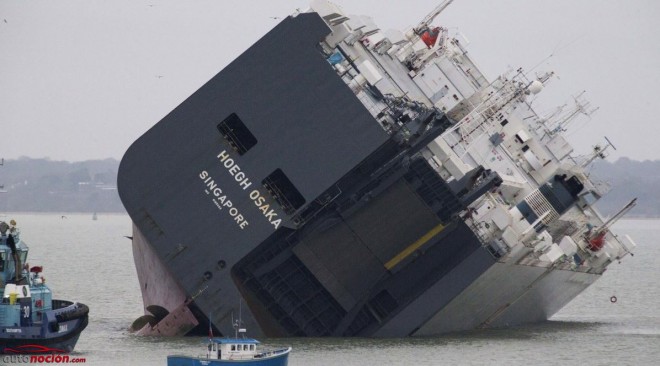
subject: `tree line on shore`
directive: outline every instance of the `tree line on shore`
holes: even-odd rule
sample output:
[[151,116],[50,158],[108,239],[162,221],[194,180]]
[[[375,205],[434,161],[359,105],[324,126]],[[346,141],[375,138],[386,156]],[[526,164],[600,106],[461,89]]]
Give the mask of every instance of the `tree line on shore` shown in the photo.
[[[55,161],[48,159],[35,159],[22,157],[14,160],[5,160],[0,170],[0,186],[4,186],[5,193],[0,195],[0,212],[125,212],[116,189],[117,173],[120,162],[114,159],[92,160],[77,162]],[[616,162],[596,161],[590,166],[589,173],[593,179],[610,184],[611,190],[596,204],[604,215],[609,215],[614,213],[634,197],[638,197],[638,205],[629,213],[630,217],[660,217],[660,175],[660,160],[650,161],[637,161],[626,158],[620,158]]]

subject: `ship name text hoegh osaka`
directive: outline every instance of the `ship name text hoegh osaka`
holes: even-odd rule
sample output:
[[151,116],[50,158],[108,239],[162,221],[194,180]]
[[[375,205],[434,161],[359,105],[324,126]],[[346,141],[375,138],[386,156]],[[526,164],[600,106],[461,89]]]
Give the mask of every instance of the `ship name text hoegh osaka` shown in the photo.
[[[227,208],[231,217],[241,229],[245,229],[249,224],[247,220],[227,197],[215,181],[206,170],[199,173],[199,178],[203,180],[207,187],[206,193],[215,196],[213,200],[214,204],[220,209]],[[251,181],[225,150],[224,150],[216,156],[221,164],[245,192],[253,185]],[[282,222],[275,210],[270,208],[267,198],[258,189],[254,189],[249,192],[249,197],[261,213],[276,230]]]

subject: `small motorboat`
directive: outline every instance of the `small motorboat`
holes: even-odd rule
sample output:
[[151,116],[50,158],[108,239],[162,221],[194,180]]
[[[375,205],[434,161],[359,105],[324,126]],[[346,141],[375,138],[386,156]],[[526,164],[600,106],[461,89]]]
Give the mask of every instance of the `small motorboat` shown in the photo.
[[167,360],[167,366],[200,366],[227,365],[238,364],[246,366],[286,366],[288,362],[288,356],[292,348],[288,347],[269,349],[260,349],[260,342],[255,339],[245,337],[246,329],[237,327],[239,323],[235,323],[235,338],[214,338],[210,327],[206,355],[194,356],[168,355]]

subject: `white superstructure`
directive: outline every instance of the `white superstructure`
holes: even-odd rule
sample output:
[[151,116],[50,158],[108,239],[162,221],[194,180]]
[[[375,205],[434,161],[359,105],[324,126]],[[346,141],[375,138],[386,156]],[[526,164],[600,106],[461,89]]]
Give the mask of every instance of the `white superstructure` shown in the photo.
[[[584,169],[595,157],[604,157],[605,148],[595,147],[593,157],[579,160],[572,156],[573,149],[563,135],[565,126],[574,118],[595,111],[579,96],[575,98],[575,106],[546,119],[535,112],[529,100],[541,92],[554,73],[529,76],[521,69],[510,71],[489,82],[468,54],[461,35],[450,35],[446,28],[430,26],[430,22],[451,0],[440,5],[416,27],[408,31],[382,30],[368,17],[344,15],[338,7],[323,0],[312,1],[311,10],[320,14],[332,30],[321,46],[338,73],[376,119],[388,131],[399,128],[402,114],[414,119],[419,112],[434,108],[445,113],[455,124],[420,151],[445,181],[458,181],[479,166],[497,172],[503,181],[499,187],[472,203],[461,215],[499,263],[483,275],[451,304],[429,321],[417,334],[432,334],[444,331],[494,325],[518,302],[544,309],[541,316],[535,314],[529,318],[549,317],[595,280],[609,264],[624,257],[634,249],[635,243],[626,235],[623,239],[612,232],[593,204],[609,189],[604,183],[592,181]],[[581,186],[571,202],[549,202],[548,194],[568,179]],[[470,297],[494,298],[492,307]],[[635,205],[634,200],[618,214],[617,219]],[[551,300],[542,293],[563,293]],[[466,304],[473,304],[473,312],[466,311]],[[471,314],[469,320],[455,313]],[[398,107],[396,116],[392,104]]]

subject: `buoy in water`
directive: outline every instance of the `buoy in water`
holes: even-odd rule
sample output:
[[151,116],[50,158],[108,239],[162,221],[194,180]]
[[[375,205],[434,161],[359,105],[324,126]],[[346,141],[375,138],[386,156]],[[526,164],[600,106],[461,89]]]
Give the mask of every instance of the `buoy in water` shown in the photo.
[[617,301],[617,297],[613,295],[613,296],[610,297],[611,304],[612,303],[616,303]]

